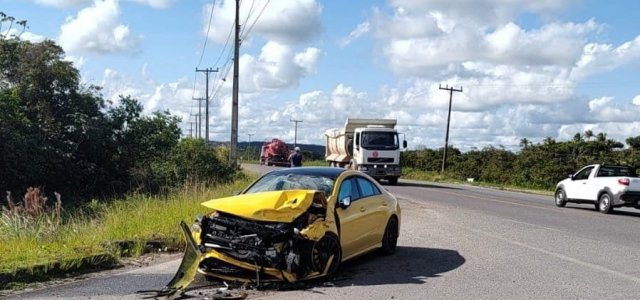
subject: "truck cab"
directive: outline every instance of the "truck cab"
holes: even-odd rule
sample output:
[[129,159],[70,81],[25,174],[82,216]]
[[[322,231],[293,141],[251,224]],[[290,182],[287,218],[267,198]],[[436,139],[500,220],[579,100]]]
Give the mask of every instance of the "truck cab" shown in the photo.
[[364,172],[375,178],[384,178],[388,180],[393,184],[397,183],[397,179],[402,175],[402,170],[400,164],[400,146],[398,134],[395,129],[384,128],[372,126],[364,128],[359,128],[355,130],[353,142],[353,157],[350,163],[350,168]]
[[[400,161],[400,140],[398,132],[395,128],[396,120],[390,119],[353,119],[349,118],[343,128],[330,129],[325,132],[326,140],[326,152],[325,157],[331,166],[338,167],[346,167],[366,173],[376,179],[386,179],[391,184],[396,184],[402,173]],[[406,141],[402,142],[402,147],[406,148]]]

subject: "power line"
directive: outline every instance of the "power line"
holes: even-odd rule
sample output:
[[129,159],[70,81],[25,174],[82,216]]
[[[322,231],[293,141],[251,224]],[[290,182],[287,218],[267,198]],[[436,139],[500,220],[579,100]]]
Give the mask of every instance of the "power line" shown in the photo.
[[216,66],[219,62],[225,52],[230,40],[233,33],[233,30],[235,26],[235,22],[233,22],[231,27],[229,31],[229,33],[227,39],[219,56],[215,63],[212,65]]
[[267,0],[267,1],[256,18],[246,32],[246,33],[242,38],[242,40],[246,38],[253,28],[257,22],[260,18],[266,8],[270,2],[270,0]]
[[199,61],[196,67],[197,69],[201,64],[206,48],[210,31],[213,14],[215,6],[215,0],[213,0],[210,13],[210,17],[209,20],[206,34],[204,42],[203,47]]

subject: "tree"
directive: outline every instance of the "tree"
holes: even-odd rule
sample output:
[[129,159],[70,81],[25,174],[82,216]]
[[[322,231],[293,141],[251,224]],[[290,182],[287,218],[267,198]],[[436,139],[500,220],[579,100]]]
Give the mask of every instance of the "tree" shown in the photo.
[[580,134],[579,132],[574,135],[573,140],[574,142],[579,143],[583,142],[583,138],[581,134],[581,132]]
[[584,138],[588,141],[595,136],[594,135],[594,134],[592,130],[588,129],[589,130],[585,130],[584,134]]
[[628,145],[634,150],[640,150],[640,136],[635,136],[637,137],[630,137],[625,140]]

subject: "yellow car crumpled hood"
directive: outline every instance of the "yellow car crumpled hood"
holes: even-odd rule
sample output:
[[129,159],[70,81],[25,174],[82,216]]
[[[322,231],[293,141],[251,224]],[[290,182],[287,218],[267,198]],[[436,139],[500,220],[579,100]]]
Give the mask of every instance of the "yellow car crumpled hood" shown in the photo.
[[281,222],[289,223],[306,211],[311,206],[316,190],[281,190],[246,194],[210,200],[202,203],[202,205],[216,211],[222,212],[238,216],[247,219],[258,221]]

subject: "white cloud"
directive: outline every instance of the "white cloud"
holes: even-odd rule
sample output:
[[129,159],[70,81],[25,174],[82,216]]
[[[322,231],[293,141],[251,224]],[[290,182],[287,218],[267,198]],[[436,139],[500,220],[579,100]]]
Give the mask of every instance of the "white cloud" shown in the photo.
[[[241,5],[240,20],[249,20],[242,24],[244,30],[251,29],[251,33],[264,35],[269,39],[284,44],[295,44],[303,41],[307,41],[319,35],[322,29],[320,17],[323,7],[315,0],[268,1],[264,0],[255,0],[254,2]],[[215,7],[209,34],[210,38],[219,43],[225,43],[234,22],[235,12],[235,1],[220,1]],[[203,34],[206,34],[210,15],[211,3],[203,6],[202,14]],[[259,15],[259,21],[254,23]]]
[[611,44],[607,44],[591,43],[584,45],[584,49],[581,58],[577,63],[573,71],[573,76],[578,79],[583,79],[594,74],[610,71],[635,61],[640,60],[640,34],[632,40],[624,43],[616,47]]
[[69,18],[61,27],[61,32],[58,38],[58,42],[67,52],[84,54],[83,53],[105,54],[112,53],[132,53],[136,51],[141,37],[133,35],[127,25],[121,24],[119,19],[120,13],[118,2],[115,0],[95,0],[93,6],[85,8],[79,11],[76,17]]
[[36,3],[40,5],[56,7],[73,7],[91,3],[92,0],[32,0]]
[[339,46],[343,48],[347,46],[355,40],[366,34],[370,31],[370,23],[368,22],[364,22],[359,24],[358,25],[348,36],[344,38],[339,41]]
[[298,85],[300,79],[314,73],[320,54],[320,50],[316,48],[311,47],[296,53],[291,46],[273,41],[268,41],[262,48],[260,54],[256,57],[246,54],[240,58],[240,73],[242,85],[242,92],[249,93],[261,91],[268,91],[279,90],[294,87]]
[[640,95],[638,95],[634,97],[632,101],[633,104],[637,106],[640,106]]
[[177,0],[134,0],[139,3],[148,5],[155,8],[166,8],[168,7],[176,1]]
[[529,12],[539,14],[550,14],[561,11],[575,0],[542,0],[538,1],[520,0],[467,0],[457,1],[435,0],[391,0],[390,3],[395,10],[403,13],[415,15],[420,15],[426,12],[437,12],[445,16],[449,19],[461,21],[485,28],[505,23],[513,20],[522,12]]
[[[58,8],[75,7],[85,5],[93,2],[93,0],[30,0],[37,4],[45,6],[58,7]],[[177,0],[131,0],[143,4],[148,5],[155,8],[164,8],[168,7]]]

